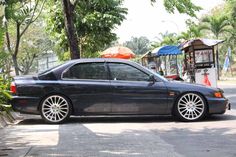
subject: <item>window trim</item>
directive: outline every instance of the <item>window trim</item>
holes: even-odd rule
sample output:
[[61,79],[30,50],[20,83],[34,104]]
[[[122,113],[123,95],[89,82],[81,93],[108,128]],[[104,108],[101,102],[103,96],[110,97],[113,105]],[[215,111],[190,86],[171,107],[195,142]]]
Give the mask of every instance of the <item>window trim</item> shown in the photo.
[[[106,64],[106,62],[77,62],[73,64],[66,68],[61,74],[61,80],[68,81],[110,81],[109,74]],[[67,78],[63,78],[64,73],[65,73],[74,66],[78,64],[90,64],[92,63],[103,63],[104,65],[105,70],[107,74],[107,78],[106,80],[102,79],[77,79]]]

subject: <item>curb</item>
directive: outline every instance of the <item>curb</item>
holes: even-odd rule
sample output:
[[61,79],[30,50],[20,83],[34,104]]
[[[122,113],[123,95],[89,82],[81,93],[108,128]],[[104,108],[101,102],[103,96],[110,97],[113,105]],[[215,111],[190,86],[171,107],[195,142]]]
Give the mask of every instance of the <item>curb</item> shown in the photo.
[[0,129],[6,127],[7,125],[7,124],[4,119],[2,115],[0,115]]
[[22,117],[16,113],[14,112],[7,113],[6,111],[1,111],[0,114],[0,129],[6,127],[6,126],[15,124],[16,122],[24,118]]

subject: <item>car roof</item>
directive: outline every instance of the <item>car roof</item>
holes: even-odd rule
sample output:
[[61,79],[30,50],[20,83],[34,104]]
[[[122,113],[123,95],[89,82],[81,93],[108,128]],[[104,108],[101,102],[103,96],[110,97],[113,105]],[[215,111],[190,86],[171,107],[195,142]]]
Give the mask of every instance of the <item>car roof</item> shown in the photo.
[[78,63],[87,62],[118,62],[127,63],[131,63],[133,62],[126,59],[122,59],[110,58],[84,58],[82,59],[76,59],[68,61],[69,62],[77,63],[78,61]]

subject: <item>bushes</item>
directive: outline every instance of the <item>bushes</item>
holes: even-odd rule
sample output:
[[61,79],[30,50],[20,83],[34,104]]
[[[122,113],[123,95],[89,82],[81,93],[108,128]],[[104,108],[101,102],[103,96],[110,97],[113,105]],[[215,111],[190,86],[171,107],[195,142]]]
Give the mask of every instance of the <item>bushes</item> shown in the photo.
[[4,73],[0,73],[0,112],[3,111],[7,111],[8,113],[11,109],[11,105],[8,104],[10,103],[8,103],[11,98],[10,87],[10,83],[11,85],[12,78],[11,78],[7,75]]

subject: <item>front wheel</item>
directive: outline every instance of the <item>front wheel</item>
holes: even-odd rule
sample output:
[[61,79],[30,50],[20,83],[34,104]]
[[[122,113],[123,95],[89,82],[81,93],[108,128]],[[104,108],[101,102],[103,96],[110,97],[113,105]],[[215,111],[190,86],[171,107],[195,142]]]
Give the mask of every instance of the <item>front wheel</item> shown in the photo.
[[64,97],[59,95],[53,95],[46,97],[42,103],[40,107],[40,112],[42,117],[46,122],[54,124],[61,123],[68,119],[71,113],[71,109],[72,110],[70,102]]
[[175,104],[175,115],[182,121],[195,121],[200,120],[206,116],[207,108],[207,107],[206,103],[204,99],[201,95],[194,93],[187,93],[183,95],[178,99],[176,106]]

